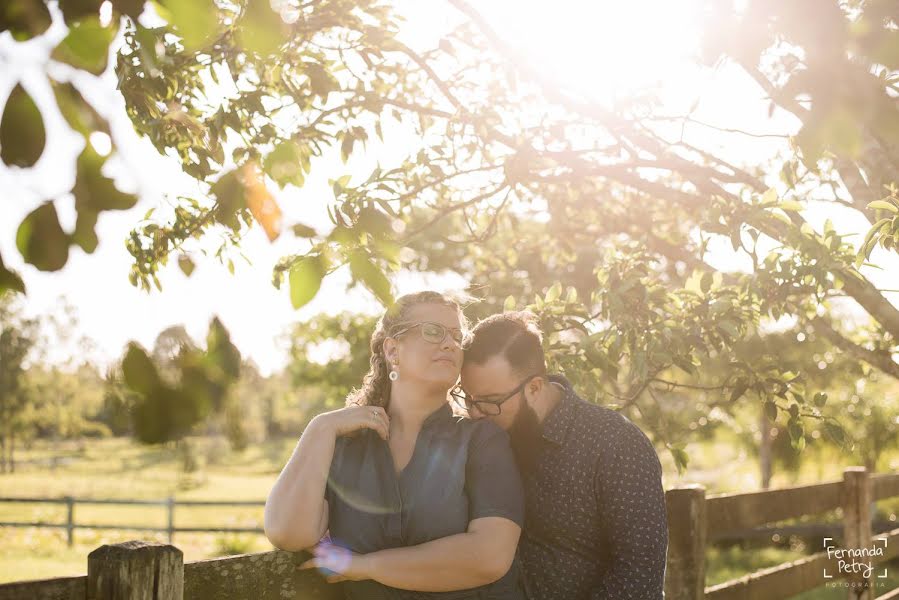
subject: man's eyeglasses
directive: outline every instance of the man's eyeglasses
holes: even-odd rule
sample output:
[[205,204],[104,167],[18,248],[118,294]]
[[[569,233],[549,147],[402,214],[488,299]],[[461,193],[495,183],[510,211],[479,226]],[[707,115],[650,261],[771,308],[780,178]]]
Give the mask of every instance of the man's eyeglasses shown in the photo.
[[426,321],[411,324],[393,333],[392,337],[396,337],[416,327],[420,327],[420,335],[425,341],[436,344],[442,343],[448,332],[455,343],[461,347],[466,338],[465,332],[458,328],[448,328],[441,324],[433,322]]
[[502,394],[496,399],[477,399],[469,395],[458,385],[452,389],[450,393],[455,403],[462,408],[470,412],[473,407],[476,407],[480,413],[490,416],[498,416],[501,412],[501,405],[523,390],[528,383],[535,378],[543,376],[539,374],[535,374],[528,377],[524,380],[513,390],[506,394]]

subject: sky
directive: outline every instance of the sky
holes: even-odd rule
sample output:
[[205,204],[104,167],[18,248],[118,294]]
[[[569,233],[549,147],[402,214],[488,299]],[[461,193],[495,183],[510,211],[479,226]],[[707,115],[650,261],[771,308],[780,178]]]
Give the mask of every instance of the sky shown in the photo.
[[[129,211],[102,213],[98,224],[99,248],[90,256],[73,246],[67,265],[60,273],[42,273],[24,263],[14,244],[16,229],[24,216],[45,199],[54,198],[64,230],[74,226],[74,201],[67,193],[74,180],[73,163],[81,148],[81,138],[68,129],[58,112],[48,108],[49,87],[42,73],[48,48],[62,33],[61,26],[44,39],[16,45],[6,35],[0,36],[0,99],[20,80],[42,108],[49,143],[36,167],[26,171],[0,166],[0,251],[6,264],[21,273],[29,291],[25,306],[28,315],[55,315],[66,302],[73,307],[78,321],[75,340],[54,340],[48,360],[61,364],[90,360],[104,366],[119,358],[127,342],[134,339],[149,349],[160,330],[181,323],[196,340],[203,340],[212,316],[220,317],[243,355],[252,359],[265,375],[283,367],[287,358],[285,334],[293,324],[321,312],[378,311],[379,305],[363,287],[347,290],[348,274],[341,272],[327,279],[316,298],[300,310],[292,309],[285,284],[279,292],[271,284],[272,268],[281,256],[306,250],[305,242],[285,233],[272,244],[258,226],[245,235],[241,248],[253,265],[237,260],[234,276],[213,259],[198,259],[192,277],[184,276],[173,261],[161,271],[162,292],[146,293],[131,286],[127,279],[131,260],[123,241],[148,208],[163,205],[178,195],[198,194],[199,185],[181,171],[177,160],[159,154],[149,141],[135,134],[115,87],[115,75],[108,71],[98,82],[75,80],[110,122],[120,153],[109,160],[107,172],[121,189],[139,194],[139,204]],[[795,133],[797,121],[785,113],[768,114],[762,91],[734,69],[700,70],[690,60],[700,34],[695,1],[638,0],[627,2],[557,0],[549,12],[544,3],[495,0],[476,5],[502,36],[522,53],[534,69],[589,98],[605,102],[646,85],[661,84],[666,111],[680,115],[699,99],[695,116],[705,122],[757,132]],[[393,144],[353,158],[344,166],[334,152],[319,159],[303,188],[272,189],[284,213],[284,224],[299,222],[327,230],[326,205],[334,198],[327,181],[347,173],[366,177],[377,163],[385,165],[401,157],[404,146],[400,132]],[[405,0],[398,3],[407,20],[401,36],[413,47],[431,46],[460,15],[443,3]],[[727,156],[744,161],[766,160],[779,150],[779,140],[719,133],[707,128],[692,127],[689,134]],[[868,223],[857,213],[822,203],[806,211],[806,216],[819,231],[828,216],[838,223],[838,230],[864,234]],[[460,277],[401,273],[392,278],[397,294],[423,289],[462,290],[466,284]],[[872,258],[886,269],[868,274],[882,288],[899,273],[899,260],[878,249]],[[711,256],[721,269],[735,267],[727,241]],[[78,336],[91,339],[93,348],[79,347]],[[69,77],[72,72],[62,65],[53,75]]]

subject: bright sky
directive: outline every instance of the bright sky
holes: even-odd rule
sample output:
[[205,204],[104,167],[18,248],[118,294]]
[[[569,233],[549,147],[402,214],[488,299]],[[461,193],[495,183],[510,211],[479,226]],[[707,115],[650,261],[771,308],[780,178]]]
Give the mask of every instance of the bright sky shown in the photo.
[[[150,348],[157,334],[170,325],[183,324],[195,339],[203,340],[211,317],[218,314],[243,354],[253,358],[265,375],[285,365],[285,341],[278,338],[291,324],[322,311],[377,310],[379,306],[363,288],[346,291],[347,274],[328,278],[315,300],[298,312],[291,308],[286,287],[278,291],[270,284],[272,268],[281,256],[306,249],[302,241],[286,234],[270,245],[261,229],[256,227],[244,238],[243,251],[254,263],[237,262],[235,276],[211,259],[199,260],[191,278],[184,277],[173,261],[160,273],[164,291],[145,294],[126,281],[131,259],[123,240],[147,209],[179,194],[197,193],[198,187],[173,159],[159,155],[150,142],[135,135],[115,88],[115,76],[109,71],[100,85],[80,86],[103,114],[108,115],[121,152],[108,169],[123,190],[139,192],[140,203],[131,211],[102,213],[98,226],[100,245],[91,256],[73,246],[65,270],[50,275],[23,263],[14,243],[16,229],[24,216],[45,199],[55,198],[64,230],[74,226],[74,199],[64,195],[74,182],[73,164],[82,144],[56,111],[43,110],[49,142],[37,166],[28,172],[0,167],[0,252],[8,266],[21,272],[29,292],[26,305],[28,314],[55,314],[64,300],[74,306],[79,322],[78,333],[91,339],[97,347],[88,353],[60,340],[50,358],[57,362],[92,360],[103,365],[120,357],[124,344],[133,339]],[[642,0],[628,2],[556,0],[550,12],[543,3],[498,0],[474,4],[503,36],[521,51],[536,69],[584,95],[605,102],[647,84],[662,84],[667,114],[682,114],[701,96],[695,117],[704,122],[762,133],[794,133],[796,122],[781,112],[769,119],[761,90],[734,70],[702,71],[689,65],[699,36],[695,1]],[[290,188],[276,194],[288,225],[297,221],[326,229],[326,203],[333,199],[327,180],[348,173],[367,175],[378,161],[386,165],[400,157],[404,144],[396,143],[394,147],[352,159],[345,167],[334,155],[320,159],[303,189]],[[4,98],[19,79],[40,103],[51,94],[41,71],[47,52],[36,42],[17,45],[0,35],[0,98]],[[404,1],[399,4],[408,18],[404,36],[409,45],[427,47],[459,16],[441,3]],[[770,138],[725,135],[695,126],[688,131],[696,140],[718,146],[725,155],[740,160],[763,160],[776,154],[779,144]],[[823,204],[805,214],[817,229],[830,216],[842,231],[865,233],[868,224],[853,211],[837,211]],[[399,294],[423,288],[460,289],[465,285],[459,277],[423,277],[401,273],[393,282]],[[872,259],[888,268],[870,275],[881,288],[899,273],[897,257],[877,250]],[[715,254],[721,267],[733,266],[726,243]]]

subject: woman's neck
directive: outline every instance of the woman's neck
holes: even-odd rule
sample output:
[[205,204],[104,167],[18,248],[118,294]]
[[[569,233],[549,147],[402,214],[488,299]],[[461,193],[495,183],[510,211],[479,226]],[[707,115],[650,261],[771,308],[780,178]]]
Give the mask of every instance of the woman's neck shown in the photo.
[[388,411],[392,428],[396,426],[403,431],[418,431],[426,419],[443,404],[447,402],[447,390],[438,388],[426,387],[409,382],[393,383]]

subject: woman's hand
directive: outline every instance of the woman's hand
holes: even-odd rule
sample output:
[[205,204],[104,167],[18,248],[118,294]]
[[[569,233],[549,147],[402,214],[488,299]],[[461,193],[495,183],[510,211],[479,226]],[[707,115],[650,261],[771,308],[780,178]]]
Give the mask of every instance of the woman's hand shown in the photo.
[[296,569],[300,570],[316,568],[320,570],[330,584],[342,581],[359,581],[373,578],[368,574],[367,563],[364,555],[357,554],[345,548],[326,542],[322,542],[309,550],[314,554],[314,557],[299,565]]
[[328,428],[337,437],[350,434],[366,428],[374,430],[386,441],[389,437],[389,417],[384,408],[372,406],[350,406],[316,416],[312,421]]

